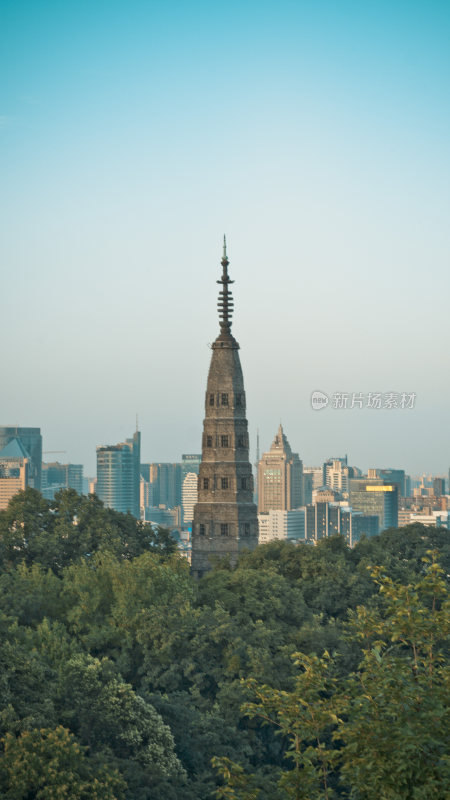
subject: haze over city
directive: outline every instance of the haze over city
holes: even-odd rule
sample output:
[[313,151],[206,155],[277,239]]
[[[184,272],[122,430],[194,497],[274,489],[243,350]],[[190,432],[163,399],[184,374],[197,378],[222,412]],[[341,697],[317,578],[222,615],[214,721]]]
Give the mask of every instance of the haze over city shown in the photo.
[[[142,434],[142,461],[177,461],[183,452],[200,452],[204,396],[211,344],[218,332],[216,302],[223,232],[227,235],[235,307],[233,331],[240,344],[253,456],[258,427],[262,450],[268,449],[281,419],[292,447],[308,466],[348,452],[350,462],[362,468],[384,466],[437,473],[448,471],[448,341],[450,161],[450,7],[444,3],[277,3],[216,4],[196,3],[19,3],[0,8],[0,70],[1,247],[3,311],[1,423],[41,427],[45,451],[67,451],[60,459],[84,464],[86,474],[95,474],[95,446],[120,441],[134,432],[136,412]],[[415,393],[413,409],[311,409],[311,393],[317,389],[327,393]]]

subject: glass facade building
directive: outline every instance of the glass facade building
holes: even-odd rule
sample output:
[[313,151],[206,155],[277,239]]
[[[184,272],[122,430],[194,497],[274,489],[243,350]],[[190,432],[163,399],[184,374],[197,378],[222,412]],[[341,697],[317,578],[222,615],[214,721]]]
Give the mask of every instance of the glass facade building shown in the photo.
[[28,477],[28,485],[39,490],[41,489],[42,444],[41,428],[35,428],[12,426],[0,427],[0,451],[4,449],[7,445],[15,439],[17,439],[26,451],[29,460]]
[[380,478],[359,478],[357,479],[351,479],[349,483],[349,501],[351,506],[354,511],[369,515],[374,515],[378,516],[379,520],[380,531],[390,527],[398,527],[398,485],[393,483],[389,483]]
[[137,431],[132,438],[116,445],[97,447],[97,479],[96,494],[103,502],[105,506],[124,513],[130,512],[136,519],[140,517],[139,501],[140,497],[140,432]]

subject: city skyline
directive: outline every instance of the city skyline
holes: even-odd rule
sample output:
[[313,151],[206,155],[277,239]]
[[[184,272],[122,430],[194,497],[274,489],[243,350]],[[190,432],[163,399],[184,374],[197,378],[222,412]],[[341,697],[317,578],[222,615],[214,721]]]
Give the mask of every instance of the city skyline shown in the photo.
[[[349,462],[361,468],[388,467],[447,475],[449,457],[448,400],[450,390],[447,316],[450,188],[450,8],[445,4],[340,4],[230,4],[225,8],[182,2],[170,7],[116,1],[108,5],[5,4],[0,11],[0,62],[5,78],[0,96],[1,232],[2,289],[6,300],[3,323],[1,424],[41,427],[45,451],[67,451],[62,460],[84,465],[86,474],[95,475],[95,447],[126,440],[139,413],[143,461],[178,461],[182,453],[200,451],[203,394],[210,356],[208,334],[215,329],[216,264],[225,231],[237,290],[236,327],[246,379],[251,454],[255,452],[257,427],[262,449],[267,451],[280,418],[305,467],[348,452]],[[336,393],[415,392],[414,409],[311,409],[312,392]]]

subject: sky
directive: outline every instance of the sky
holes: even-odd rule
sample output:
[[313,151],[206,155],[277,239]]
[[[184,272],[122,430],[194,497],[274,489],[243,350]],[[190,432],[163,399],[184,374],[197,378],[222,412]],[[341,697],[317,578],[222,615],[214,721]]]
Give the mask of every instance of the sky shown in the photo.
[[[291,446],[308,467],[346,453],[352,466],[404,468],[411,473],[446,473],[450,464],[449,404],[450,18],[449,2],[265,0],[228,3],[142,0],[0,1],[0,257],[2,309],[0,423],[42,427],[44,459],[84,463],[86,474],[95,475],[95,446],[116,443],[134,434],[137,416],[142,436],[142,461],[178,461],[183,453],[200,451],[209,346],[219,331],[216,307],[222,238],[226,232],[235,305],[233,332],[240,344],[253,460],[259,429],[261,453],[269,448],[281,420]],[[414,408],[332,408],[334,394],[368,394],[415,393]],[[331,401],[322,411],[311,408],[311,393],[325,391]]]

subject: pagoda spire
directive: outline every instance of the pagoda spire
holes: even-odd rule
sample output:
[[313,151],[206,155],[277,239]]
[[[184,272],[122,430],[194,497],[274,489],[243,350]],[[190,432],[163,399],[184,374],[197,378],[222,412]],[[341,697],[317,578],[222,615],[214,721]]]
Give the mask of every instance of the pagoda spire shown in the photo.
[[226,238],[224,234],[223,247],[223,254],[221,262],[222,268],[222,277],[216,282],[222,285],[222,289],[219,293],[218,306],[219,317],[221,334],[226,334],[231,335],[231,319],[234,306],[232,293],[229,290],[229,284],[234,283],[229,277],[228,272],[229,261],[227,256],[226,245]]

